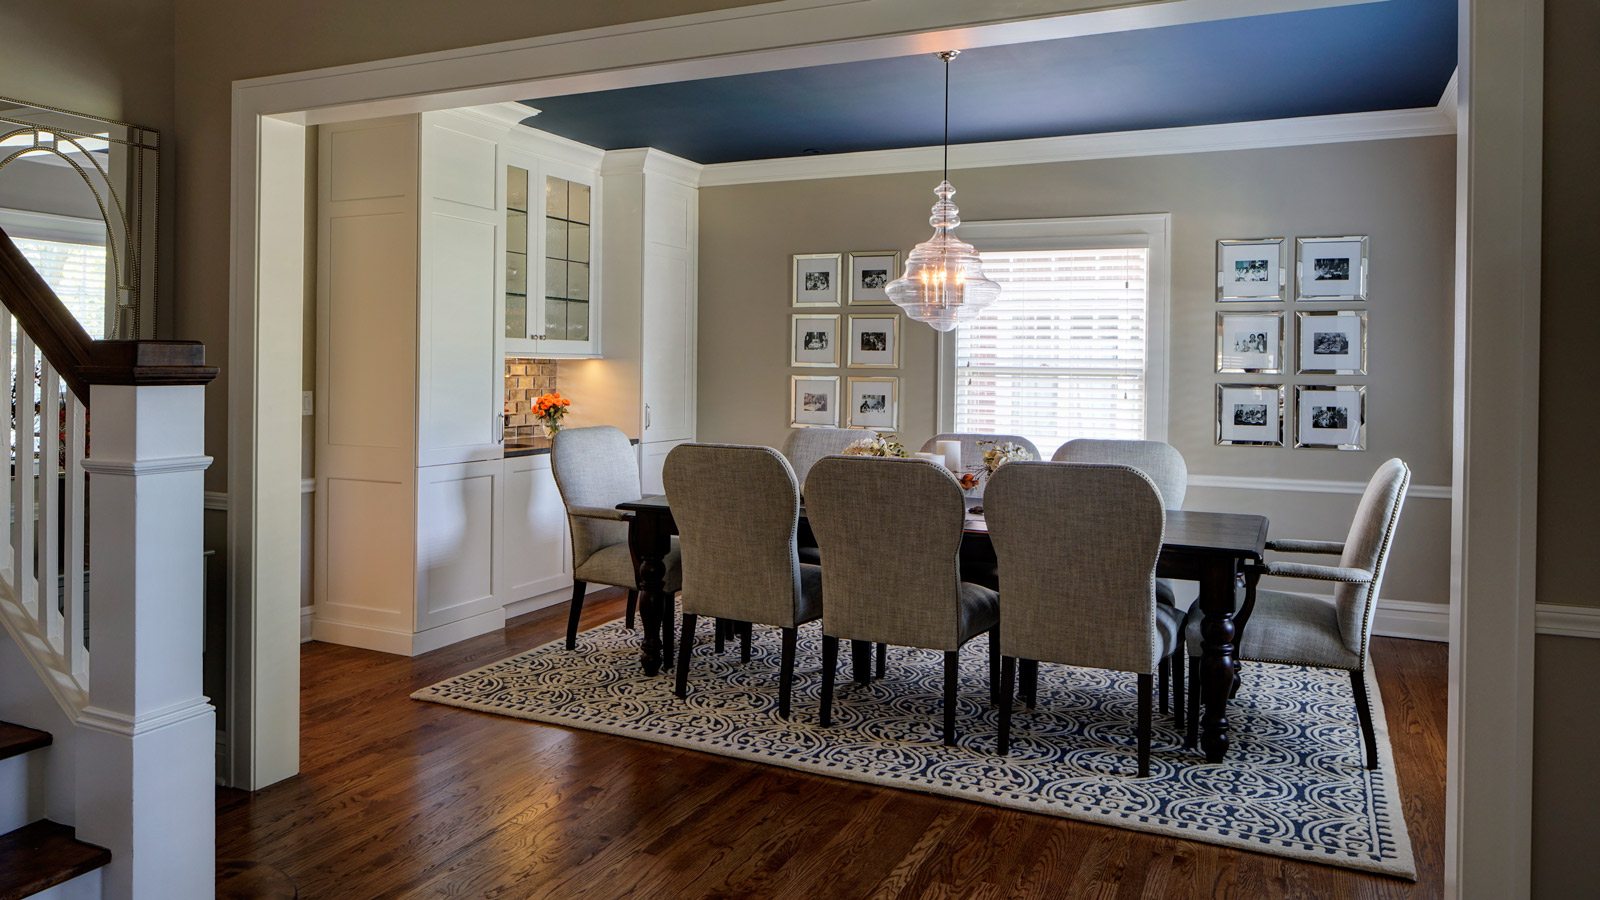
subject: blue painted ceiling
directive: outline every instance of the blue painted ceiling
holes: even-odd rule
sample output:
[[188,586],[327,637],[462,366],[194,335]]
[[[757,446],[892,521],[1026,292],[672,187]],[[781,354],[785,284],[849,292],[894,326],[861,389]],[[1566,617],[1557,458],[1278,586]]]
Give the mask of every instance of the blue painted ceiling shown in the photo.
[[[951,64],[951,143],[966,143],[1423,107],[1436,104],[1456,65],[1456,0],[1386,0],[1375,3],[968,50]],[[650,146],[702,163],[936,145],[942,140],[942,64],[930,54],[528,100],[542,113],[527,124],[603,149]]]

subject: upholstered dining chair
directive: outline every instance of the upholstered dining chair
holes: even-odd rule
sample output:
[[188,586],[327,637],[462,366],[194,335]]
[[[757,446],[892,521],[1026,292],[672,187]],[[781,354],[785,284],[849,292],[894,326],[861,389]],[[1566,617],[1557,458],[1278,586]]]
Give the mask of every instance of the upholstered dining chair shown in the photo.
[[[1364,492],[1345,541],[1274,540],[1267,544],[1269,551],[1338,556],[1337,566],[1268,560],[1256,574],[1332,583],[1332,598],[1274,590],[1257,590],[1255,577],[1249,578],[1244,602],[1235,618],[1237,660],[1348,670],[1365,749],[1365,765],[1370,770],[1378,767],[1376,737],[1366,687],[1368,653],[1379,593],[1410,480],[1410,470],[1400,458],[1390,459],[1378,468]],[[1200,611],[1191,608],[1185,627],[1191,681],[1187,743],[1192,745],[1198,725],[1202,643]]]
[[[619,587],[628,591],[627,627],[632,628],[637,596],[637,577],[629,545],[627,515],[615,508],[616,504],[641,498],[642,490],[635,450],[625,435],[614,427],[563,428],[552,440],[552,474],[567,510],[572,545],[574,584],[566,637],[566,649],[573,649],[588,583]],[[665,591],[678,591],[681,581],[678,543],[675,537],[666,558]],[[672,624],[669,615],[662,626],[664,642],[670,647]]]
[[[802,427],[792,429],[785,441],[782,453],[792,467],[795,477],[803,492],[807,476],[814,463],[826,456],[840,454],[853,443],[873,434],[871,430],[859,428]],[[798,539],[799,557],[801,562],[816,565],[822,561],[808,522],[801,522]]]
[[975,433],[939,433],[928,439],[921,447],[922,452],[934,452],[938,443],[942,441],[959,441],[961,445],[961,458],[963,470],[972,471],[982,466],[982,454],[986,448],[984,444],[1011,442],[1021,445],[1031,453],[1034,460],[1041,459],[1037,446],[1029,439],[1020,435]]
[[1160,664],[1179,648],[1180,612],[1156,602],[1155,566],[1161,549],[1166,518],[1161,495],[1151,479],[1133,466],[1049,462],[1018,462],[1005,465],[993,476],[985,500],[986,519],[1003,577],[1000,643],[1002,654],[998,754],[1008,754],[1014,681],[1019,659],[1136,673],[1138,697],[1138,776],[1148,776],[1152,725],[1152,679]]
[[944,656],[944,743],[955,744],[960,648],[976,635],[990,634],[992,662],[998,660],[994,629],[999,619],[998,596],[993,590],[963,581],[958,563],[965,513],[962,492],[954,477],[942,467],[925,460],[833,456],[817,461],[807,482],[806,509],[826,563],[822,569],[824,594],[821,723],[830,726],[839,639],[854,641],[857,682],[868,679],[865,654],[874,642],[942,651]]
[[782,629],[779,683],[779,716],[789,719],[798,627],[823,615],[822,569],[798,561],[796,540],[799,506],[799,488],[789,463],[772,448],[721,444],[682,444],[669,452],[662,476],[679,531],[683,576],[681,600],[682,622],[675,693],[686,698],[696,624],[701,615],[745,623],[746,649],[744,660],[748,663],[748,624],[770,625]]

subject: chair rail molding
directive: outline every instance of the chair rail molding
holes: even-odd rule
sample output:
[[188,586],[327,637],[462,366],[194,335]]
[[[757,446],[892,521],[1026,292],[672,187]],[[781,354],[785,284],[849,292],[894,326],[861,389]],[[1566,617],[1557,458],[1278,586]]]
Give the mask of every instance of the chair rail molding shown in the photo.
[[[1286,492],[1361,495],[1367,486],[1366,482],[1246,476],[1191,474],[1188,483],[1190,487]],[[1451,500],[1451,487],[1447,485],[1431,485],[1413,484],[1408,491],[1408,497],[1414,499]]]

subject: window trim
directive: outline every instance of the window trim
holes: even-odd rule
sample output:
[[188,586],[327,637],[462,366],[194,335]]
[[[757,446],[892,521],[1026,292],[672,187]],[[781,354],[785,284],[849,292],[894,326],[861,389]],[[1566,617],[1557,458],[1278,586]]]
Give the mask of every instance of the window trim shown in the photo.
[[[981,251],[1048,249],[1110,249],[1122,247],[1148,247],[1145,438],[1165,442],[1168,434],[1170,300],[1171,282],[1170,248],[1171,213],[1005,220],[963,222],[958,233]],[[936,402],[936,426],[940,433],[954,430],[955,360],[955,332],[938,335]],[[1056,448],[1040,448],[1042,454]]]
[[[0,207],[0,225],[11,237],[74,244],[107,247],[108,229],[105,220]],[[105,298],[105,334],[111,334],[116,320],[116,291],[111,290],[108,283]],[[108,282],[111,276],[110,255],[108,250]]]

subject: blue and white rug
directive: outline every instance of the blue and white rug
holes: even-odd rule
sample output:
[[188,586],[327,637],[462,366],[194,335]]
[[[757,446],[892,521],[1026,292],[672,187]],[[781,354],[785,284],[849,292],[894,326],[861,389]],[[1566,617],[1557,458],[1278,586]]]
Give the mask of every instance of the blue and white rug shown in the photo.
[[963,650],[957,748],[942,745],[942,654],[890,647],[886,677],[861,687],[849,679],[848,645],[842,646],[833,727],[817,725],[821,651],[818,625],[801,629],[791,721],[777,718],[778,630],[756,627],[752,662],[741,665],[736,643],[715,655],[709,620],[700,620],[687,700],[675,698],[671,673],[647,678],[638,667],[638,635],[619,620],[583,633],[574,652],[558,641],[425,688],[412,698],[486,712],[604,732],[809,772],[1415,879],[1414,861],[1395,779],[1394,764],[1377,684],[1368,677],[1380,755],[1379,769],[1366,771],[1348,678],[1343,672],[1250,663],[1230,713],[1232,748],[1225,764],[1208,765],[1198,751],[1185,751],[1170,715],[1157,714],[1149,778],[1136,779],[1134,675],[1041,665],[1036,711],[1016,705],[1010,757],[995,756],[996,711],[988,702],[987,642],[976,639]]

